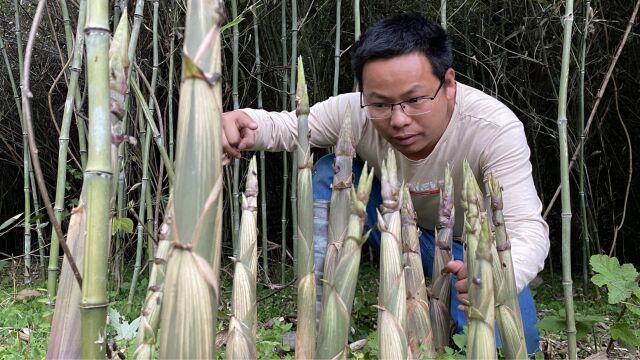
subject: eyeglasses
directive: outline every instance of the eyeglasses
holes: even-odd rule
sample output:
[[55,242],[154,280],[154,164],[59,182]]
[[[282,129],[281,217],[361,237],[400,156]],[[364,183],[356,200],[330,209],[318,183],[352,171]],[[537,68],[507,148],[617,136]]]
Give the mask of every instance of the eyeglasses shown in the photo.
[[373,119],[386,119],[390,118],[393,112],[393,107],[398,105],[406,115],[411,116],[421,115],[430,112],[433,102],[432,102],[437,96],[445,81],[441,80],[440,85],[433,96],[421,96],[397,103],[381,103],[363,104],[363,95],[361,91],[360,103],[360,107],[364,109],[368,118]]

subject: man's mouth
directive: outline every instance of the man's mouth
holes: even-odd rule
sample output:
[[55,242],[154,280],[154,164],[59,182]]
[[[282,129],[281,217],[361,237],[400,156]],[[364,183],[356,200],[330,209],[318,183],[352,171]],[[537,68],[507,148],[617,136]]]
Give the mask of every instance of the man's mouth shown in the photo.
[[398,144],[406,146],[409,145],[411,145],[414,141],[415,143],[416,135],[402,135],[400,136],[395,136],[394,139]]

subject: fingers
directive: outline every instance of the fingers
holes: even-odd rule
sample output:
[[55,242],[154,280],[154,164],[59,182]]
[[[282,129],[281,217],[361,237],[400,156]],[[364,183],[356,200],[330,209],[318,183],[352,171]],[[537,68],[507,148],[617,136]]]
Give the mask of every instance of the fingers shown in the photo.
[[467,312],[469,303],[468,298],[468,291],[469,289],[468,284],[468,279],[458,279],[455,286],[457,293],[457,297],[461,305],[458,305],[458,309]]
[[451,260],[453,261],[449,261],[445,266],[445,269],[449,272],[455,274],[458,279],[459,280],[468,278],[468,274],[466,266],[462,261],[456,260]]
[[258,126],[250,117],[242,112],[236,111],[224,113],[222,116],[223,140],[223,151],[230,157],[239,158],[241,150],[250,149],[255,143],[255,131]]
[[466,265],[461,261],[455,260],[447,263],[445,267],[446,270],[456,275],[457,279],[455,287],[457,292],[457,297],[460,303],[458,306],[458,310],[466,312],[469,304],[468,297],[469,284],[468,279],[468,271]]

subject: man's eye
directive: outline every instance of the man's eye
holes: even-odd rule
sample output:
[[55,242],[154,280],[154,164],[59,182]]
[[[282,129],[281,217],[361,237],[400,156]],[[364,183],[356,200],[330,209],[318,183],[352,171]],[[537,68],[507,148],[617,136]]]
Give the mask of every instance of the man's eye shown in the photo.
[[375,103],[370,105],[372,108],[381,109],[388,107],[388,104],[380,103]]
[[405,102],[405,103],[410,104],[415,104],[420,103],[425,99],[422,97],[418,97],[410,99],[406,101]]

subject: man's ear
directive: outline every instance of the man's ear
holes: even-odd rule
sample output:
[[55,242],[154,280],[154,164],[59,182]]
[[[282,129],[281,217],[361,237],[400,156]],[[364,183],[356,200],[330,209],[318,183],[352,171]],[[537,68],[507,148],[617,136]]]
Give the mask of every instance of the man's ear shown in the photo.
[[455,70],[454,72],[453,68],[449,68],[446,72],[445,74],[443,87],[444,87],[446,97],[449,101],[455,99],[456,93]]

